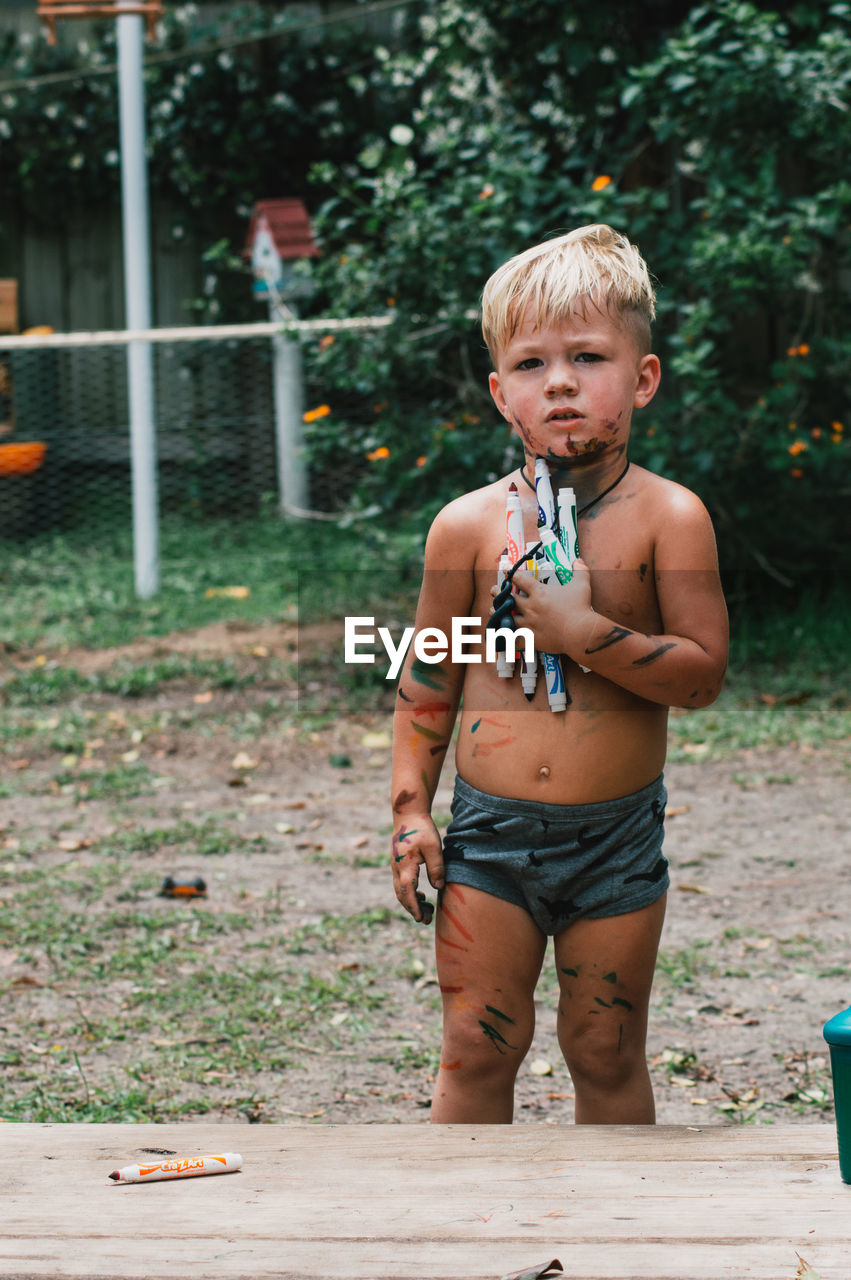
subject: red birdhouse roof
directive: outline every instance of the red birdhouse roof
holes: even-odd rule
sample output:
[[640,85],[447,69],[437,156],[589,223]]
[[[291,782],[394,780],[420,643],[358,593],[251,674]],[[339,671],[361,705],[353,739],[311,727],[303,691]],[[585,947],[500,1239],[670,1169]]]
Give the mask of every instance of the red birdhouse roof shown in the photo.
[[253,207],[244,256],[250,258],[259,220],[265,217],[280,258],[284,260],[318,256],[319,250],[315,243],[308,213],[302,201],[298,199],[269,199],[258,201]]

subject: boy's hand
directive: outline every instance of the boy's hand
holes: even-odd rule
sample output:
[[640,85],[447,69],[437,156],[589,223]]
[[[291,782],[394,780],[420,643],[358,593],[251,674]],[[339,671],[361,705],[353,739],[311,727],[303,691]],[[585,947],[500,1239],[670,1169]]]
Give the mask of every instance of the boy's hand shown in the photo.
[[441,839],[431,816],[427,814],[408,814],[398,820],[393,836],[391,857],[395,891],[398,900],[417,922],[429,924],[433,914],[433,907],[418,890],[420,867],[425,865],[429,882],[437,890],[443,889],[445,881]]
[[573,563],[573,576],[570,582],[563,584],[552,578],[546,583],[539,582],[532,573],[525,570],[516,571],[512,579],[519,590],[515,599],[514,614],[517,625],[530,628],[534,634],[536,648],[549,653],[570,653],[582,649],[593,622],[590,575],[588,567],[580,558]]

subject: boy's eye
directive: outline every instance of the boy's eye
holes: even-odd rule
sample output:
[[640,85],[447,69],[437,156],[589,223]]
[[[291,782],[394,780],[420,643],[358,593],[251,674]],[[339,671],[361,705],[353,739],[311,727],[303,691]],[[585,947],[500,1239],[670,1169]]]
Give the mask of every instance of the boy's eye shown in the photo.
[[595,363],[600,361],[604,358],[597,353],[589,352],[581,352],[576,358],[577,362],[586,363]]
[[523,371],[539,367],[542,365],[542,361],[536,357],[528,357],[518,363],[517,368],[518,370]]

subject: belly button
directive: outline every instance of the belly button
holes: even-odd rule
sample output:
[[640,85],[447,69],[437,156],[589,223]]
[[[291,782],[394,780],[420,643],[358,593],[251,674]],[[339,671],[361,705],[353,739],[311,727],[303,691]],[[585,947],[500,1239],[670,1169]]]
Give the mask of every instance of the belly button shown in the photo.
[[541,765],[538,771],[538,776],[544,779],[550,778],[550,768],[546,765]]

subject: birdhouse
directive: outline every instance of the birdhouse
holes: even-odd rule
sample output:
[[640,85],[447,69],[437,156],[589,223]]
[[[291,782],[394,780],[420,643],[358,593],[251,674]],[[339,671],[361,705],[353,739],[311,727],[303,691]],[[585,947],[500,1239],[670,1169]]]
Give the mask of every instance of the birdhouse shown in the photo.
[[157,0],[141,3],[119,3],[119,0],[100,0],[96,3],[85,3],[81,0],[39,0],[36,13],[46,23],[48,44],[56,45],[56,20],[62,18],[72,18],[85,19],[96,17],[114,17],[126,14],[142,15],[146,18],[148,37],[153,38],[155,30],[155,22],[162,14],[162,4]]
[[253,290],[256,297],[268,297],[269,285],[280,293],[293,294],[294,279],[283,263],[318,256],[319,251],[314,239],[308,213],[302,201],[297,199],[268,199],[258,201],[253,209],[243,256],[250,261],[255,278]]

